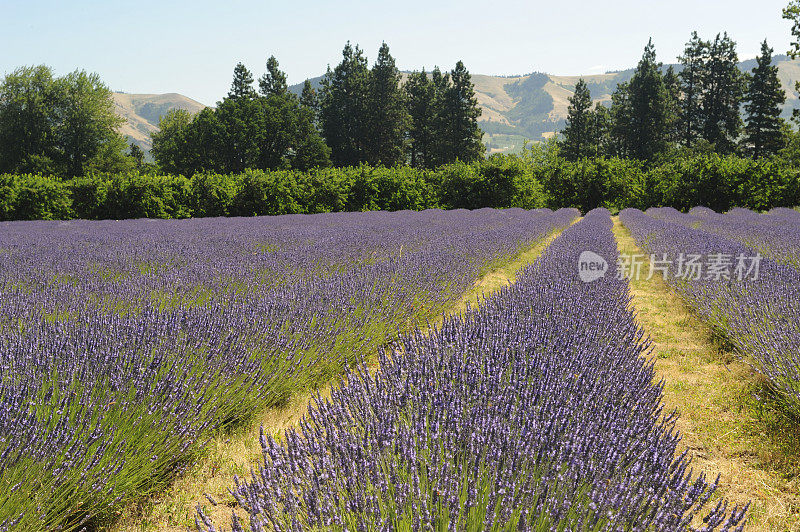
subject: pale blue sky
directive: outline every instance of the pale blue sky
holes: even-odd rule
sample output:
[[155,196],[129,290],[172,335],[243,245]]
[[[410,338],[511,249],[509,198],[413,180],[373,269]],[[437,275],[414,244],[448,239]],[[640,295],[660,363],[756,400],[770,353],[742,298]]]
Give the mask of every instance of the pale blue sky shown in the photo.
[[79,68],[97,72],[115,90],[144,93],[179,92],[210,105],[226,94],[235,62],[242,61],[259,77],[269,54],[275,54],[293,84],[323,73],[327,64],[336,65],[346,40],[360,44],[372,61],[382,40],[388,43],[400,69],[409,70],[437,65],[449,69],[461,58],[472,73],[508,75],[540,71],[556,74],[587,74],[634,66],[649,36],[653,36],[660,61],[673,62],[694,28],[706,39],[726,29],[738,43],[739,57],[748,58],[756,55],[765,36],[778,53],[786,53],[790,40],[790,23],[781,19],[781,10],[788,0],[686,0],[664,1],[630,0],[591,2],[583,0],[555,1],[429,1],[409,0],[383,3],[356,0],[259,2],[240,0],[183,2],[140,0],[133,2],[81,0],[0,0],[0,75],[24,64],[47,63],[60,74]]

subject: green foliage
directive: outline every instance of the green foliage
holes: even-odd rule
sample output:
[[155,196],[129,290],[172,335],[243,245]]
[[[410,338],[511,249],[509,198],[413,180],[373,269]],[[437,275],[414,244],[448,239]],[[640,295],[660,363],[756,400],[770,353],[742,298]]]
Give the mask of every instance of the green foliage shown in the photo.
[[477,121],[481,114],[471,77],[462,61],[458,61],[455,68],[450,72],[451,85],[444,90],[443,104],[439,112],[439,126],[436,133],[438,141],[439,162],[444,163],[460,160],[468,162],[482,158],[485,152],[482,142],[482,134]]
[[260,93],[265,96],[275,95],[280,96],[286,95],[288,91],[288,87],[286,75],[279,68],[279,64],[275,56],[270,56],[267,61],[266,66],[267,71],[259,81]]
[[[112,216],[107,211],[107,204],[109,185],[109,181],[98,175],[91,175],[93,176],[80,177],[73,180],[70,185],[72,200],[72,208],[77,218],[85,219],[103,219]],[[120,216],[116,216],[113,218],[120,218]]]
[[[791,21],[793,25],[791,31],[793,38],[791,44],[791,48],[788,53],[791,58],[796,59],[800,53],[800,0],[790,0],[789,4],[783,10],[782,14],[784,19]],[[800,109],[793,109],[793,120],[800,123]],[[800,81],[795,81],[795,91],[800,92]]]
[[159,120],[159,131],[151,133],[152,143],[151,153],[162,171],[169,173],[185,173],[190,166],[191,154],[189,150],[193,121],[192,115],[188,111],[181,109],[176,109],[170,111]]
[[270,172],[248,171],[243,174],[238,192],[232,201],[231,214],[235,216],[246,216],[292,214],[303,213],[304,209],[301,203],[301,190],[292,172]]
[[679,75],[683,96],[680,106],[679,117],[679,137],[682,144],[687,147],[691,148],[697,138],[702,135],[702,114],[701,101],[705,72],[705,62],[710,44],[699,37],[695,30],[687,43],[684,52],[680,58],[682,69]]
[[[563,155],[573,161],[585,156],[598,156],[632,158],[647,162],[651,166],[681,146],[699,153],[711,150],[723,154],[735,153],[739,147],[742,127],[741,106],[748,77],[739,68],[736,44],[727,34],[718,34],[712,42],[704,41],[694,31],[680,59],[681,65],[679,74],[671,65],[665,69],[657,61],[652,39],[648,44],[638,65],[629,80],[618,84],[613,94],[610,109],[597,106],[594,112],[589,112],[590,88],[579,81],[570,104],[569,126],[561,132],[565,139],[562,147]],[[779,151],[785,139],[779,116],[785,97],[777,77],[777,68],[771,66],[771,52],[765,42],[759,64],[755,70],[757,79],[750,83],[748,135],[745,145],[750,155],[774,154]],[[592,128],[598,136],[595,150],[586,150]]]
[[794,134],[792,143],[781,152],[783,157],[753,159],[739,156],[686,150],[672,152],[651,163],[616,157],[585,157],[572,162],[561,156],[557,142],[531,146],[518,155],[498,154],[470,163],[458,161],[431,170],[400,166],[391,168],[363,165],[340,168],[316,168],[309,170],[248,170],[239,174],[197,173],[189,179],[180,175],[156,175],[133,172],[121,174],[98,174],[66,180],[38,175],[0,174],[0,220],[61,219],[76,217],[88,219],[159,218],[272,215],[377,210],[420,210],[432,208],[549,208],[574,207],[586,212],[600,206],[615,212],[628,207],[672,206],[684,211],[701,204],[722,212],[738,206],[763,211],[777,206],[800,206],[800,147],[800,134]]
[[107,189],[104,209],[106,216],[117,219],[138,218],[186,218],[191,215],[190,204],[191,192],[190,181],[182,176],[163,176],[141,175],[136,173],[113,176],[106,185]]
[[630,106],[629,121],[624,126],[628,131],[627,139],[630,155],[641,160],[650,160],[666,150],[669,136],[669,129],[672,119],[669,115],[670,105],[670,97],[665,86],[663,77],[660,71],[661,64],[656,62],[656,53],[651,39],[647,46],[628,87]]
[[244,64],[240,62],[234,67],[234,75],[231,87],[227,97],[229,99],[251,99],[255,97],[256,93],[253,87],[254,79],[252,73],[248,70]]
[[427,168],[433,166],[433,148],[436,141],[435,124],[438,102],[435,85],[424,69],[420,71],[411,73],[404,86],[406,104],[409,117],[409,160],[412,167],[419,168]]
[[368,103],[368,135],[366,141],[367,161],[373,165],[394,166],[405,162],[406,151],[405,140],[409,119],[409,113],[406,107],[404,91],[400,87],[400,73],[395,64],[394,58],[390,55],[388,45],[384,42],[379,51],[377,60],[370,72],[367,97]]
[[231,215],[233,202],[238,190],[238,183],[226,176],[217,174],[197,174],[190,181],[192,215],[198,217],[222,217]]
[[238,65],[230,95],[217,104],[217,109],[206,108],[194,117],[185,111],[172,111],[161,119],[159,132],[153,134],[153,155],[162,171],[186,175],[202,172],[239,173],[249,169],[276,170],[294,168],[304,170],[329,165],[329,150],[316,128],[315,110],[286,90],[285,76],[278,68],[277,60],[272,56],[267,63],[268,72],[261,80],[262,95],[258,95],[252,88],[252,76],[242,64]]
[[16,176],[6,174],[0,176],[0,219],[11,220],[60,220],[72,218],[71,200],[68,184],[60,180],[33,174],[27,174]]
[[300,104],[313,112],[315,124],[316,122],[316,116],[319,110],[319,99],[316,91],[311,84],[310,80],[306,79],[304,83],[300,99]]
[[734,153],[742,124],[740,108],[747,77],[737,68],[738,56],[736,52],[736,43],[725,33],[717,36],[710,45],[708,56],[705,62],[701,107],[703,111],[703,138],[714,145],[719,153]]
[[322,82],[322,88],[320,96],[320,120],[322,133],[331,151],[331,159],[336,166],[345,166],[356,165],[367,160],[368,110],[366,95],[368,94],[370,72],[367,65],[367,60],[359,46],[353,48],[348,41],[343,50],[341,63],[332,71],[328,71]]
[[533,176],[532,167],[525,164],[522,158],[511,155],[496,154],[479,163],[471,164],[459,162],[441,167],[437,173],[441,175],[441,190],[440,195],[442,205],[448,208],[462,208],[473,209],[490,206],[497,208],[518,207],[528,209],[545,207],[545,200],[541,183]]
[[769,47],[766,40],[762,43],[761,54],[757,58],[757,65],[752,71],[747,91],[745,108],[747,113],[746,136],[745,148],[755,158],[766,155],[775,154],[785,145],[785,137],[783,129],[783,121],[780,116],[782,106],[786,99],[786,95],[782,88],[778,75],[778,66],[772,66],[772,55],[773,49]]
[[563,140],[561,149],[564,156],[571,161],[597,154],[599,139],[597,121],[592,111],[592,99],[588,87],[583,79],[579,79],[573,95],[569,100],[568,115],[565,128],[562,132]]
[[714,153],[678,157],[651,170],[656,189],[654,193],[658,200],[655,204],[672,206],[680,210],[687,211],[694,206],[701,205],[723,212],[735,207],[743,207],[758,210],[764,210],[778,206],[790,206],[800,203],[798,192],[798,171],[794,166],[778,160],[752,159]]
[[0,172],[21,173],[43,173],[74,177],[93,170],[128,171],[134,162],[125,153],[127,145],[116,130],[124,120],[115,115],[111,91],[96,74],[78,71],[56,78],[49,67],[41,65],[36,67],[22,67],[5,76],[0,84]]

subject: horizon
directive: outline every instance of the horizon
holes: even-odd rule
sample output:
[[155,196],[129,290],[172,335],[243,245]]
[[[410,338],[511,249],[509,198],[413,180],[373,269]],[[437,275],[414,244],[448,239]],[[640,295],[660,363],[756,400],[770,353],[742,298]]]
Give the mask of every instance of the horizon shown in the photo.
[[323,74],[338,63],[345,41],[360,45],[371,64],[382,41],[387,42],[400,70],[410,71],[437,66],[448,71],[461,59],[472,74],[511,77],[539,71],[558,76],[595,75],[634,67],[651,35],[661,63],[674,63],[694,29],[706,40],[725,30],[736,42],[740,60],[755,58],[765,37],[777,56],[788,52],[791,24],[780,17],[786,0],[770,0],[755,10],[742,0],[705,2],[700,4],[683,0],[674,3],[619,1],[597,12],[594,4],[584,0],[554,8],[542,2],[534,4],[513,0],[493,10],[473,0],[462,3],[447,1],[433,6],[416,0],[404,5],[376,6],[357,0],[348,0],[333,6],[317,1],[299,5],[262,6],[251,1],[237,0],[223,5],[203,0],[186,7],[179,3],[160,4],[147,0],[134,6],[104,4],[93,0],[80,0],[68,6],[53,0],[19,3],[0,1],[6,15],[0,23],[0,72],[4,75],[23,65],[47,64],[59,75],[78,69],[96,72],[113,91],[134,94],[181,94],[211,107],[227,93],[234,65],[241,60],[257,78],[263,74],[266,57],[276,55],[292,86]]

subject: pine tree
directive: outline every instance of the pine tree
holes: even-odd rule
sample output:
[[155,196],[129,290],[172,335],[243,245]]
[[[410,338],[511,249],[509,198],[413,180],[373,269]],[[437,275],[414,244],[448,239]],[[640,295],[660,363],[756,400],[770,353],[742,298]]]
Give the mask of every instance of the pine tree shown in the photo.
[[629,149],[632,156],[639,159],[649,160],[666,150],[667,144],[669,122],[668,109],[668,96],[660,70],[661,64],[656,62],[656,53],[651,39],[645,49],[644,53],[630,82],[629,88],[630,108],[629,139],[630,143]]
[[233,99],[237,99],[242,98],[251,99],[256,97],[256,93],[252,86],[254,81],[254,79],[250,71],[240,62],[235,67],[232,85],[227,97]]
[[312,110],[316,113],[318,109],[319,103],[318,95],[316,91],[311,84],[310,80],[306,79],[303,86],[302,92],[300,98],[300,103],[307,108]]
[[405,154],[404,142],[409,118],[405,105],[403,92],[400,86],[401,77],[387,44],[383,43],[369,77],[368,116],[367,161],[373,165],[393,166],[404,162]]
[[676,144],[680,142],[681,136],[680,120],[682,91],[680,78],[675,72],[674,67],[670,65],[664,75],[663,79],[667,97],[667,141],[671,144]]
[[565,129],[561,132],[564,138],[561,144],[562,154],[569,160],[576,160],[596,154],[597,140],[597,133],[594,115],[592,111],[592,99],[588,86],[582,78],[576,84],[574,95],[569,98],[568,116]]
[[761,55],[757,57],[757,66],[753,69],[747,90],[745,108],[747,114],[746,135],[746,149],[752,156],[756,158],[775,153],[784,146],[784,140],[783,131],[784,123],[780,116],[782,106],[787,98],[778,78],[778,67],[772,65],[772,55],[773,49],[769,47],[766,40],[762,43]]
[[275,95],[280,96],[284,96],[288,94],[288,88],[286,74],[280,70],[278,61],[274,56],[270,56],[267,61],[266,66],[267,71],[259,81],[260,93],[265,96]]
[[449,125],[447,116],[445,112],[445,98],[452,85],[449,73],[443,73],[437,65],[431,72],[431,83],[433,87],[433,111],[431,126],[433,141],[430,152],[430,158],[428,167],[436,167],[449,162],[449,154],[447,151],[447,140],[449,133]]
[[631,148],[633,142],[633,138],[631,133],[632,107],[630,95],[630,86],[629,82],[624,82],[617,85],[616,89],[612,95],[612,104],[608,115],[609,121],[606,145],[608,155],[624,158],[632,157]]
[[597,102],[591,116],[595,133],[596,144],[595,144],[593,156],[610,155],[613,150],[611,144],[611,129],[612,125],[611,110],[607,107]]
[[407,108],[410,119],[408,134],[409,138],[409,153],[411,166],[419,168],[428,168],[432,166],[433,156],[432,152],[435,139],[434,124],[436,116],[435,86],[423,67],[422,72],[413,72],[409,77],[404,86]]
[[740,132],[742,123],[740,109],[746,77],[741,72],[738,67],[738,57],[736,51],[736,43],[725,34],[717,35],[709,50],[702,100],[703,118],[703,138],[715,146],[716,151],[723,153],[730,153],[734,151]]
[[697,138],[702,135],[703,127],[703,112],[701,104],[706,73],[706,63],[708,56],[709,42],[701,40],[695,30],[690,40],[686,45],[683,55],[678,58],[683,67],[679,75],[683,97],[681,101],[679,118],[680,140],[685,146],[691,148]]
[[319,96],[309,80],[307,78],[304,83],[299,101],[301,108],[304,108],[310,121],[315,130],[318,130],[319,120]]
[[459,61],[449,75],[451,83],[444,92],[440,117],[441,137],[436,139],[440,144],[439,152],[442,157],[444,163],[460,160],[465,162],[469,162],[480,158],[485,154],[485,149],[482,143],[482,132],[478,125],[478,119],[481,113],[470,76],[462,61]]
[[331,151],[331,159],[336,166],[356,165],[367,160],[366,138],[369,132],[368,123],[369,68],[363,53],[357,46],[353,48],[348,41],[344,48],[342,61],[333,71],[329,69],[322,82],[319,116],[323,135]]

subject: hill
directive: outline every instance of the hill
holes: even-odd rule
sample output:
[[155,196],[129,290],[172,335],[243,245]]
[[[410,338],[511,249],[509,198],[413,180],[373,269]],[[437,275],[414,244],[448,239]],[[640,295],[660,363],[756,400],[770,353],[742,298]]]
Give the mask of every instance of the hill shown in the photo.
[[146,151],[150,149],[152,145],[150,137],[151,133],[157,131],[160,118],[173,109],[184,109],[192,113],[197,113],[206,106],[187,97],[176,93],[160,94],[132,94],[116,92],[113,95],[116,113],[127,120],[120,129],[121,133],[127,137],[129,143],[134,143]]
[[[528,141],[539,141],[553,136],[565,126],[568,105],[578,79],[582,77],[587,82],[594,101],[610,105],[611,95],[618,84],[630,80],[634,72],[633,68],[622,71],[583,76],[559,76],[536,72],[531,74],[507,77],[473,74],[472,78],[482,113],[479,122],[485,133],[484,140],[491,152],[517,151]],[[794,82],[800,79],[800,60],[792,60],[784,55],[775,55],[773,63],[779,66],[779,76],[788,97],[782,115],[787,119],[794,108],[800,108],[800,100],[794,89]],[[739,63],[740,69],[749,73],[755,65],[755,58]],[[294,92],[301,93],[302,83],[289,88]],[[319,87],[322,76],[311,80],[314,87]],[[681,65],[672,65],[678,72]],[[670,65],[664,65],[664,71]]]
[[[527,140],[537,141],[553,136],[564,127],[569,100],[580,77],[586,81],[595,101],[608,105],[617,84],[630,80],[635,70],[629,70],[584,76],[559,76],[536,72],[528,75],[507,77],[474,74],[472,78],[482,113],[479,124],[485,133],[484,140],[491,152],[518,151]],[[150,132],[157,131],[159,119],[171,109],[182,108],[194,113],[204,109],[204,105],[189,98],[175,93],[161,95],[114,93],[116,112],[127,120],[120,131],[146,151],[151,147]],[[788,118],[794,108],[800,108],[800,100],[794,89],[794,82],[800,80],[800,60],[792,60],[783,54],[773,58],[779,69],[779,76],[787,95],[783,116]],[[755,65],[755,60],[746,60],[739,65],[742,70],[749,72]],[[298,95],[302,90],[302,83],[289,88]],[[312,84],[318,89],[322,76],[311,79]]]
[[[481,119],[481,126],[485,133],[484,141],[492,152],[519,150],[526,139],[538,141],[554,135],[564,127],[570,98],[574,92],[575,85],[580,77],[587,82],[594,101],[610,105],[611,96],[617,85],[630,80],[634,72],[634,68],[622,71],[588,76],[558,76],[539,73],[509,78],[475,75],[473,79],[483,113]],[[782,115],[786,118],[790,117],[793,109],[800,108],[800,100],[794,89],[795,81],[800,80],[800,60],[792,60],[783,54],[774,57],[773,63],[779,67],[779,77],[787,96]],[[753,59],[739,63],[740,69],[749,73],[757,62]],[[672,65],[678,72],[681,65]]]

